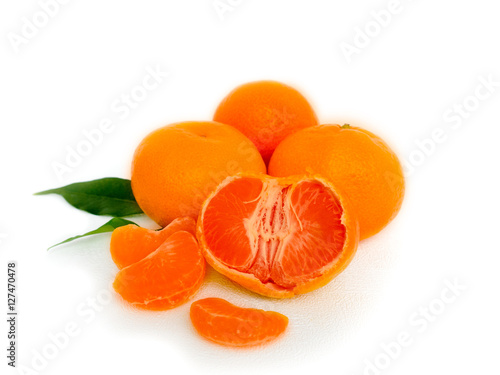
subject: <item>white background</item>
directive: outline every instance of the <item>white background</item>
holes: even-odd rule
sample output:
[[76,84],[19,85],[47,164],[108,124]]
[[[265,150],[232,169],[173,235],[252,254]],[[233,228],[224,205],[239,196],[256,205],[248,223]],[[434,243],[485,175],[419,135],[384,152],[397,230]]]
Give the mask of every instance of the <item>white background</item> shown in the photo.
[[[482,99],[473,98],[481,79],[500,82],[499,11],[496,1],[401,0],[398,13],[377,30],[372,11],[388,10],[389,1],[228,1],[232,8],[220,18],[211,0],[73,1],[61,6],[49,21],[15,50],[10,32],[21,36],[25,17],[31,21],[41,9],[38,1],[4,1],[0,7],[1,42],[0,75],[0,147],[1,177],[0,312],[6,309],[7,261],[17,261],[18,327],[18,364],[32,369],[38,353],[48,353],[52,358],[41,364],[43,374],[233,373],[296,374],[319,372],[327,374],[473,374],[498,373],[500,248],[498,241],[500,199],[499,195],[500,87],[479,90]],[[345,123],[362,126],[383,137],[411,168],[407,177],[407,192],[401,213],[381,234],[362,242],[351,266],[327,287],[287,302],[264,299],[236,287],[211,271],[197,297],[221,296],[241,305],[277,310],[290,317],[290,328],[282,340],[259,350],[228,350],[198,338],[188,320],[189,303],[168,312],[154,313],[133,310],[108,291],[116,270],[109,256],[109,235],[96,236],[46,252],[47,247],[68,237],[94,229],[109,219],[76,211],[57,196],[33,197],[34,192],[75,182],[110,176],[129,178],[130,159],[136,146],[149,131],[175,121],[210,119],[219,100],[236,85],[256,79],[276,79],[297,87],[311,100],[322,123]],[[124,119],[110,108],[113,102],[140,84],[148,66],[171,73]],[[59,179],[53,169],[54,162],[65,163],[69,147],[75,149],[85,138],[82,132],[97,128],[103,118],[112,118],[114,129],[72,169]],[[354,46],[354,37],[367,26],[373,37],[348,60],[340,47],[343,41]],[[50,338],[74,322],[78,334],[54,354]],[[19,373],[6,367],[7,324],[0,329],[1,374]],[[468,111],[453,121],[442,118],[465,102]],[[398,351],[391,343],[407,331],[411,344]],[[446,284],[456,282],[464,287],[452,301]],[[441,130],[444,135],[440,144],[423,142]],[[431,306],[431,316],[423,319],[421,309]],[[392,359],[384,352],[384,344],[395,351]],[[420,152],[417,142],[426,144],[427,154]],[[141,224],[153,228],[153,223],[140,219]],[[98,295],[102,303],[91,304]]]

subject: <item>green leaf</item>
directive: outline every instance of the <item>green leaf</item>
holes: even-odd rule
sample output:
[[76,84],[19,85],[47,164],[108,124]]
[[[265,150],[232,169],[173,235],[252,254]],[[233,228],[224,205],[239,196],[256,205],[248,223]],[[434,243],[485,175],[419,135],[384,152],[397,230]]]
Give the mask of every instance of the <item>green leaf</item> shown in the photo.
[[121,217],[142,214],[143,212],[138,205],[133,194],[130,180],[118,178],[104,178],[91,181],[71,184],[66,186],[37,193],[34,195],[58,194],[62,196],[69,204],[78,209],[97,215],[107,215],[115,217]]
[[137,225],[137,224],[131,221],[125,219],[119,218],[114,218],[109,221],[100,227],[94,230],[81,235],[78,235],[67,239],[59,243],[52,246],[47,249],[48,250],[59,245],[73,241],[77,239],[92,235],[106,233],[111,232],[116,228],[130,224]]

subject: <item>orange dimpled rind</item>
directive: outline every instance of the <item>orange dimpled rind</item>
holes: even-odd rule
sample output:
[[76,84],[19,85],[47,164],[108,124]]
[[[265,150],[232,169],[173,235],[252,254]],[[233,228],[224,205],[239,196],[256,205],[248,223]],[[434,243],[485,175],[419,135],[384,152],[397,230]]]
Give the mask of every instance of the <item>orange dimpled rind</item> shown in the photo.
[[402,205],[405,189],[405,181],[402,166],[396,154],[383,139],[369,131],[358,127],[347,125],[326,124],[300,130],[284,139],[275,150],[269,164],[268,173],[273,176],[282,177],[299,174],[321,175],[336,187],[342,189],[349,198],[358,219],[360,228],[360,240],[365,239],[378,233],[393,220],[398,213]]
[[223,123],[231,125],[247,136],[257,147],[267,165],[276,146],[287,136],[301,129],[317,125],[318,119],[312,107],[305,97],[297,90],[290,86],[280,82],[267,80],[245,83],[235,88],[219,104],[214,115],[214,120]]
[[152,132],[144,138],[135,151],[132,163],[131,184],[134,196],[143,212],[162,227],[178,217],[190,216],[196,219],[202,203],[213,189],[227,176],[240,171],[258,173],[266,173],[266,166],[254,144],[237,129],[229,125],[211,121],[186,121],[168,125]]

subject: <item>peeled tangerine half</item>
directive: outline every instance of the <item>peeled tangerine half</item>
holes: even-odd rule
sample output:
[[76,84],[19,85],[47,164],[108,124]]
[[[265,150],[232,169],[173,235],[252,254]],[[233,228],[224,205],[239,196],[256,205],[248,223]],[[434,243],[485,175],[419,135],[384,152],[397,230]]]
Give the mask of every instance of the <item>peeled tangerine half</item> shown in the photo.
[[196,293],[202,283],[205,272],[205,262],[195,238],[192,234],[185,231],[178,231],[170,236],[154,251],[141,260],[122,269],[118,273],[113,284],[114,289],[127,301],[139,307],[154,310],[163,310],[173,308],[185,302]]
[[226,178],[209,197],[204,204],[198,220],[197,235],[204,255],[208,263],[219,272],[248,289],[268,297],[285,298],[314,290],[328,283],[346,267],[354,256],[359,240],[358,221],[351,214],[348,201],[328,182],[319,177],[300,177],[275,178],[265,175],[249,175],[243,174]]
[[216,343],[226,346],[245,347],[258,345],[267,343],[275,339],[285,331],[288,324],[288,318],[280,313],[251,308],[244,308],[236,306],[223,299],[215,298],[206,298],[195,302],[191,305],[190,312],[190,317],[193,325],[199,334],[205,338]]

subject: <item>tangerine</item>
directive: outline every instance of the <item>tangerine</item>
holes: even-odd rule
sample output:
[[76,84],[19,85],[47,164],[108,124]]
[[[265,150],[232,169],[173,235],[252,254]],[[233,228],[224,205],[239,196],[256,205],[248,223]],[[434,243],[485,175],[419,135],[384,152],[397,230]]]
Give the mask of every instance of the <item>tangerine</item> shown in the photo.
[[270,297],[285,298],[316,289],[328,283],[349,264],[357,248],[359,235],[357,220],[352,214],[347,199],[328,182],[320,177],[304,177],[276,178],[265,175],[240,174],[225,179],[209,197],[204,204],[198,220],[197,235],[203,253],[208,263],[219,272],[248,289]]
[[170,125],[156,130],[145,137],[136,150],[133,158],[131,183],[134,195],[141,209],[158,224],[163,227],[176,218],[186,216],[197,218],[202,203],[210,193],[225,177],[241,172],[266,173],[266,167],[259,153],[253,143],[240,132],[229,125],[208,121],[210,122],[183,122]]
[[214,120],[234,126],[244,134],[256,145],[264,160],[267,165],[276,146],[287,136],[298,130],[318,124],[316,114],[307,100],[299,91],[285,84],[274,81],[256,81],[239,86],[229,93],[221,102],[215,112]]
[[323,125],[305,129],[289,136],[276,148],[269,165],[269,175],[282,177],[299,174],[321,175],[347,194],[358,217],[360,229],[360,238],[364,239],[374,235],[384,228],[398,214],[403,201],[405,186],[403,171],[398,157],[390,147],[379,137],[367,130],[347,125],[342,126],[338,125]]

